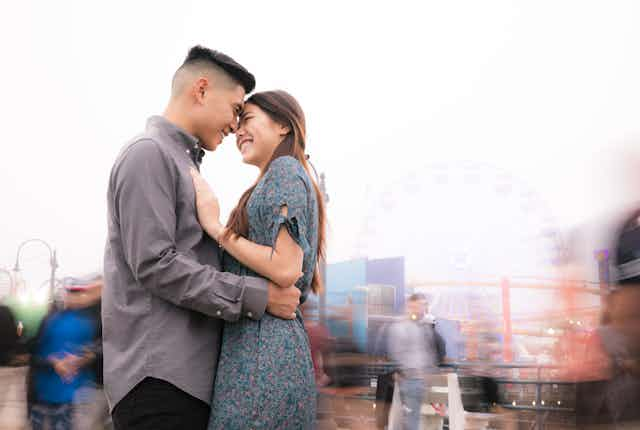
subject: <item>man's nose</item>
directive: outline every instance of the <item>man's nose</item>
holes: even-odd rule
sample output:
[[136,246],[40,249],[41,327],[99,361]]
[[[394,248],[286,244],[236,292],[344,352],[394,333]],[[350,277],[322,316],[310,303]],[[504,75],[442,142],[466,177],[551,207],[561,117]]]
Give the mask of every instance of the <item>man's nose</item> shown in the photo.
[[232,133],[237,133],[238,127],[238,121],[239,120],[235,119],[230,123],[229,127]]

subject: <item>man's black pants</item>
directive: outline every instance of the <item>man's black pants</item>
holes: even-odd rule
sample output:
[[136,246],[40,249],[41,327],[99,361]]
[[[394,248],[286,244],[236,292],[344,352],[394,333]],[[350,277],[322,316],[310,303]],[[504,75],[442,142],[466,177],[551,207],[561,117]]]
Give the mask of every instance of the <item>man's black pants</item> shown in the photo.
[[116,430],[139,430],[151,429],[155,430],[174,429],[205,430],[207,427],[210,409],[206,403],[188,394],[169,383],[163,380],[147,377],[132,390],[117,404],[112,413],[112,419]]

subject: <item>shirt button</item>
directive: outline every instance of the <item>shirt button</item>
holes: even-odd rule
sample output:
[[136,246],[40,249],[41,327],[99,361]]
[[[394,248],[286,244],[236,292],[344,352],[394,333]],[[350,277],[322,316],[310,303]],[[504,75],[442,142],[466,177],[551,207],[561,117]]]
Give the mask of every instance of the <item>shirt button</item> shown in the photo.
[[252,312],[248,312],[247,315],[247,316],[251,318],[253,316]]
[[220,316],[221,315],[221,311],[219,309],[216,313],[217,316]]

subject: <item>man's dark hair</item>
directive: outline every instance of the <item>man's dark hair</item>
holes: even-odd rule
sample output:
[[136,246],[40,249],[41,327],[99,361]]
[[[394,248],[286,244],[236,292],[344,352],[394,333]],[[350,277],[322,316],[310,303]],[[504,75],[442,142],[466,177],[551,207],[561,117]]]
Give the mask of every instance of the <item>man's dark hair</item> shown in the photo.
[[622,286],[635,286],[640,285],[640,210],[634,210],[625,220],[623,224],[619,228],[615,240],[614,253],[613,251],[614,265],[617,273],[615,279],[617,285]]
[[408,301],[414,302],[417,301],[426,301],[427,299],[425,295],[421,293],[413,293],[408,299]]
[[220,52],[204,47],[200,45],[196,45],[190,49],[181,67],[198,63],[210,63],[220,68],[239,84],[242,85],[247,94],[253,91],[255,87],[255,77],[244,67],[228,56]]

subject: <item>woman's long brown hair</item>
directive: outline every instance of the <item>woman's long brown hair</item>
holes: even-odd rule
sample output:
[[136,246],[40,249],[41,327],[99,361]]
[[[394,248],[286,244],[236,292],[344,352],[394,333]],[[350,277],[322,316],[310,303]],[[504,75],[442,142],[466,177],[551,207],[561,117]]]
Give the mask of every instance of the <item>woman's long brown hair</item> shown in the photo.
[[[276,159],[282,156],[291,156],[297,159],[305,169],[311,179],[317,198],[318,205],[319,223],[317,257],[311,284],[311,288],[314,293],[318,294],[322,287],[319,267],[319,263],[325,256],[325,209],[323,196],[311,170],[305,154],[306,140],[306,129],[304,113],[296,100],[287,92],[280,90],[255,93],[245,102],[253,104],[261,109],[274,121],[286,127],[290,130],[283,140],[276,148],[263,173],[267,171],[271,163]],[[237,205],[231,213],[225,234],[227,239],[233,232],[247,238],[249,228],[248,217],[246,207],[250,197],[261,177],[243,193]]]

